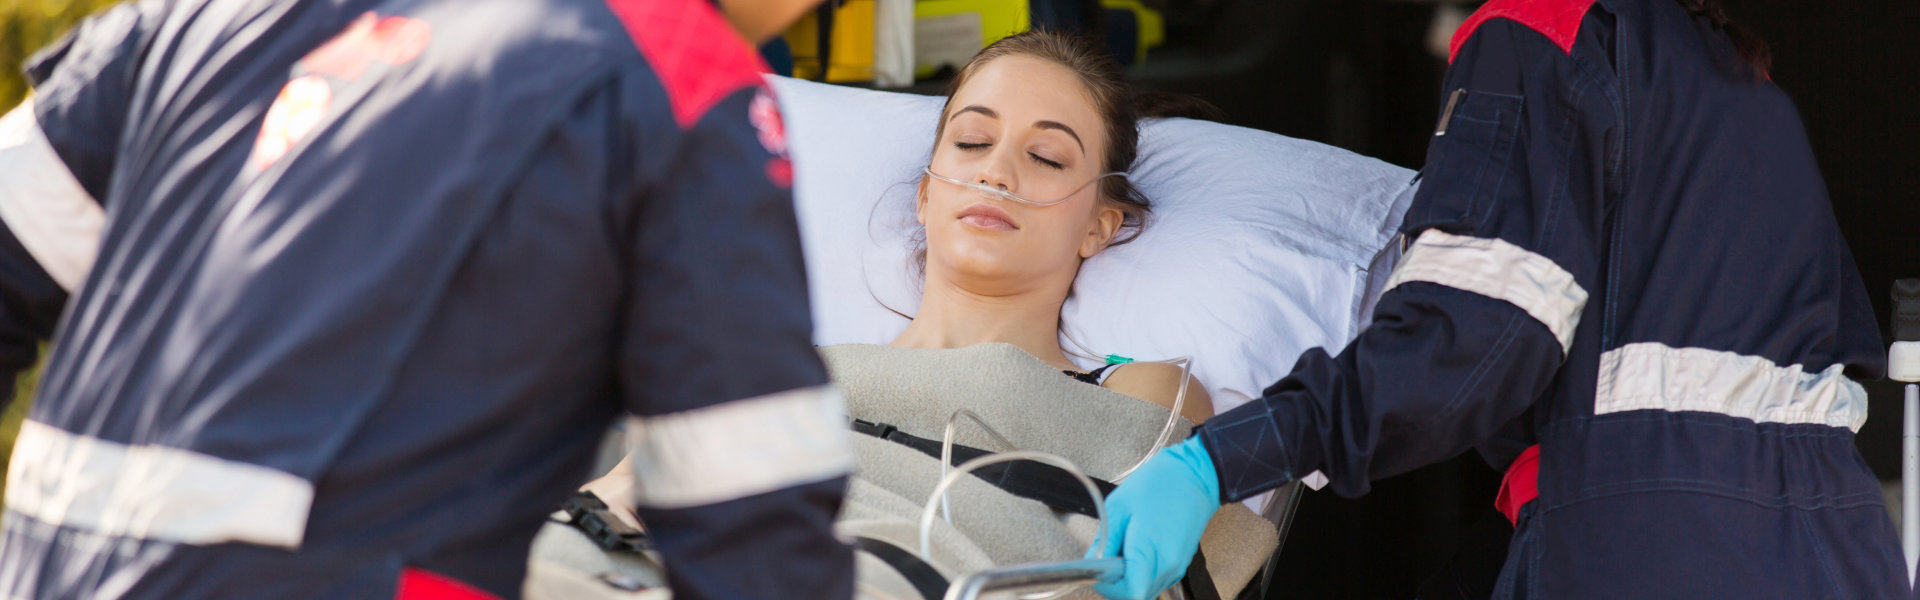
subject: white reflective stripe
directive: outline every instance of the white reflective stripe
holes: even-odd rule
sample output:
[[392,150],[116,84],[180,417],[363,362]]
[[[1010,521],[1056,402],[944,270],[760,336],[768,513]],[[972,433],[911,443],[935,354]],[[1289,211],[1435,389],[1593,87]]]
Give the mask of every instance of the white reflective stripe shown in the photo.
[[656,508],[681,508],[712,504],[845,475],[852,469],[853,458],[844,399],[835,387],[821,386],[738,400],[684,412],[645,418],[630,418],[627,433],[638,487],[636,496],[641,506]]
[[314,492],[310,482],[282,471],[175,448],[127,445],[72,433],[28,419],[20,429],[7,472],[6,508],[42,522],[118,537],[202,545],[237,542],[294,549],[301,544]]
[[1589,294],[1575,281],[1573,276],[1551,260],[1500,239],[1470,237],[1428,229],[1416,239],[1394,270],[1385,287],[1388,291],[1406,282],[1418,281],[1434,283],[1508,302],[1520,308],[1548,328],[1559,341],[1564,353],[1568,351]]
[[69,292],[75,291],[84,280],[96,257],[105,220],[103,210],[78,182],[55,152],[39,127],[31,98],[0,119],[0,219],[55,282]]
[[1817,373],[1808,373],[1798,364],[1782,367],[1765,358],[1702,348],[1675,348],[1657,343],[1635,343],[1602,353],[1595,404],[1595,415],[1650,409],[1707,412],[1742,418],[1762,423],[1818,424],[1859,430],[1867,418],[1867,394],[1862,386],[1843,375],[1843,365],[1833,365]]

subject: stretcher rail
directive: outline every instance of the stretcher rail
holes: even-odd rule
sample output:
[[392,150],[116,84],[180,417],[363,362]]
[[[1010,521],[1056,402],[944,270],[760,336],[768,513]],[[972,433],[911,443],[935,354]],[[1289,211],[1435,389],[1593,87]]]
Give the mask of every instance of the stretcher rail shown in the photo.
[[1036,563],[1012,565],[987,569],[964,576],[949,586],[943,600],[975,600],[987,593],[1043,586],[1056,586],[1116,580],[1122,576],[1124,569],[1123,559],[1118,558],[1095,559],[1050,563]]

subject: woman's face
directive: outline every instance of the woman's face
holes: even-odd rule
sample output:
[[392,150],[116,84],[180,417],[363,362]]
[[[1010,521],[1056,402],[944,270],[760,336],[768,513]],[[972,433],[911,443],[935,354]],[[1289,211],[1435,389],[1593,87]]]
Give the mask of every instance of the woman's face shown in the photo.
[[1016,55],[999,58],[980,66],[949,101],[943,131],[933,151],[930,169],[941,176],[1001,188],[1034,202],[1066,201],[1049,206],[1035,206],[989,196],[954,184],[923,177],[916,216],[926,229],[928,271],[939,269],[973,280],[991,282],[1009,292],[1046,282],[1071,281],[1081,260],[1101,251],[1121,225],[1124,214],[1100,201],[1097,184],[1086,184],[1103,171],[1106,145],[1104,122],[1078,77],[1063,66],[1036,58]]

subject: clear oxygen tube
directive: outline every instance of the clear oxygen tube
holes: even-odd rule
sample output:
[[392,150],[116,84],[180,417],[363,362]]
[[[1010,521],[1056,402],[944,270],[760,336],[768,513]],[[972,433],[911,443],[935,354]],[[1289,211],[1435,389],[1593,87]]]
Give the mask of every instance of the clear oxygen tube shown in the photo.
[[[941,477],[943,482],[952,476],[952,451],[956,426],[962,417],[973,421],[996,442],[1009,451],[977,458],[974,462],[993,456],[1016,453],[1023,451],[985,422],[985,420],[969,409],[962,408],[956,410],[947,420],[943,433],[941,458]],[[953,513],[949,496],[943,488],[937,487],[932,496],[939,499],[941,515],[949,524],[953,524]],[[1079,586],[1066,586],[1045,592],[1017,596],[1021,600],[1051,600]],[[1089,493],[1094,497],[1099,518],[1098,526],[1104,530],[1104,516],[1103,499],[1096,488],[1089,488]],[[924,556],[927,551],[928,522],[923,514],[921,537],[921,550]],[[1091,479],[1075,466],[1062,467],[1085,483],[1091,484]],[[1061,464],[1049,463],[1055,466],[1072,465],[1071,461],[1060,458]],[[925,508],[931,508],[933,503],[931,497]],[[993,463],[981,463],[975,467],[985,466]],[[962,473],[970,471],[966,469],[960,469]]]
[[[1148,447],[1140,459],[1131,466],[1114,477],[1113,482],[1118,483],[1142,466],[1166,446],[1180,417],[1192,376],[1193,357],[1189,356],[1181,356],[1158,361],[1135,361],[1139,362],[1160,362],[1179,365],[1182,369],[1177,390],[1167,419],[1152,445]],[[1063,351],[1078,357],[1094,361],[1106,361],[1107,357],[1097,356],[1090,352],[1088,346],[1077,339],[1063,323],[1060,329],[1061,337],[1076,348],[1070,350],[1067,344],[1062,344]]]
[[[977,469],[994,464],[1019,460],[1039,462],[1065,470],[1080,482],[1093,500],[1096,516],[1096,534],[1091,544],[1096,559],[1105,557],[1101,536],[1105,536],[1106,511],[1103,496],[1090,478],[1071,461],[1053,454],[1027,450],[1015,450],[978,457],[962,464],[942,477],[923,506],[919,526],[918,550],[921,558],[929,563],[933,562],[930,539],[936,511],[944,501],[948,490],[963,477]],[[1020,600],[1046,600],[1063,595],[1080,585],[1071,585],[1043,592],[1020,595]],[[951,512],[945,516],[951,522]]]
[[[962,408],[954,411],[947,419],[943,430],[941,452],[941,478],[924,506],[920,526],[920,553],[924,559],[931,561],[929,538],[935,510],[951,525],[953,512],[948,490],[962,475],[981,467],[1006,461],[1026,459],[1062,468],[1080,480],[1094,499],[1097,517],[1097,533],[1093,543],[1097,548],[1105,531],[1104,498],[1086,474],[1070,461],[1052,454],[1022,449],[997,431],[975,412]],[[1168,417],[1153,442],[1140,458],[1114,478],[1115,482],[1121,481],[1157,454],[1167,443],[1179,418],[1191,379],[1192,357],[1184,356],[1158,362],[1178,365],[1183,369]],[[974,459],[956,467],[952,466],[952,452],[956,430],[963,418],[972,421],[995,442],[1008,450]],[[1018,596],[1022,600],[1048,600],[1065,594],[1079,586],[1068,586],[1049,591]],[[1094,360],[1107,360],[1080,352],[1072,352],[1078,356]],[[1073,339],[1074,344],[1084,350],[1085,346]],[[1098,552],[1095,558],[1104,558]]]
[[[1120,482],[1143,465],[1165,447],[1180,416],[1191,379],[1192,357],[1183,356],[1159,362],[1179,365],[1182,369],[1179,387],[1176,391],[1168,417],[1152,443],[1138,460],[1114,477],[1114,483]],[[952,450],[957,425],[964,416],[975,423],[996,442],[1008,450],[1017,450],[1021,449],[984,421],[980,416],[968,409],[962,408],[952,413],[947,420],[943,431],[941,457],[941,473],[944,478],[952,468]],[[947,520],[951,523],[951,506],[947,498],[942,494],[939,498],[943,514],[948,515]]]
[[930,165],[922,170],[927,175],[936,180],[971,190],[985,197],[1001,199],[1021,204],[1039,207],[1046,207],[1061,204],[1089,186],[1107,177],[1116,176],[1126,176],[1127,172],[1108,172],[1099,174],[1077,187],[1056,198],[1038,199],[1029,198],[1001,188],[982,183],[970,182],[941,175],[932,171]]

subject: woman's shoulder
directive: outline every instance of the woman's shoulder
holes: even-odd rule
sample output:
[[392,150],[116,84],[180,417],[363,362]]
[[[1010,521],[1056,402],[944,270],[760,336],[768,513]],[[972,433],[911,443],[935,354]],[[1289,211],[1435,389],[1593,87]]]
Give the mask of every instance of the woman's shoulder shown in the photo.
[[[1171,408],[1178,392],[1183,374],[1183,368],[1173,364],[1157,362],[1135,362],[1112,367],[1112,372],[1101,385],[1107,389]],[[1182,402],[1180,413],[1190,421],[1197,424],[1212,416],[1213,410],[1210,397],[1197,377],[1188,378],[1186,395]]]

